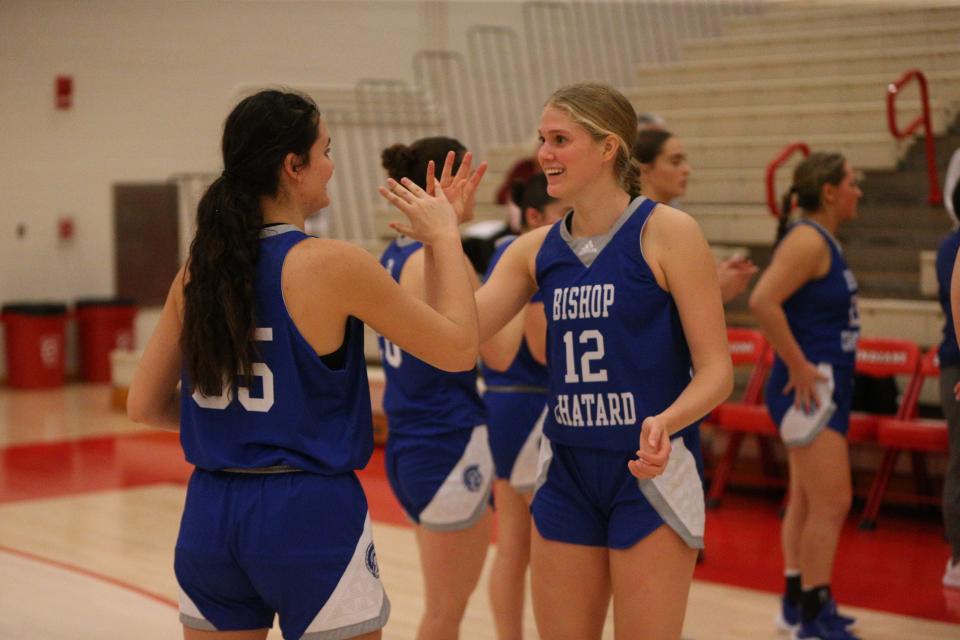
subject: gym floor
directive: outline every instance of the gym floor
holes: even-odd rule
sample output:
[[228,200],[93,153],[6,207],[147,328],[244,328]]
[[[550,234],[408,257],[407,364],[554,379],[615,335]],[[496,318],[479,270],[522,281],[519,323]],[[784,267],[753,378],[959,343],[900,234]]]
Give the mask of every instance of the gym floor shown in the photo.
[[[107,385],[74,384],[48,391],[0,391],[0,639],[41,638],[45,640],[179,637],[176,609],[177,588],[172,569],[173,548],[190,465],[185,464],[176,434],[141,428],[110,408],[111,390]],[[942,589],[940,582],[948,552],[938,515],[934,511],[884,509],[877,531],[863,532],[856,529],[856,506],[841,540],[833,587],[843,609],[859,617],[859,632],[865,639],[960,639],[960,590]],[[772,626],[782,582],[779,542],[779,498],[730,492],[721,507],[708,512],[706,560],[697,568],[683,636],[689,640],[762,639],[786,638]],[[384,471],[382,451],[378,449],[361,475],[370,504],[381,571],[394,609],[383,636],[389,639],[413,639],[422,608],[422,588],[413,533],[390,491]],[[466,640],[492,640],[495,636],[486,598],[486,572],[466,614],[461,636]],[[528,602],[527,637],[537,637]],[[613,638],[609,623],[604,638]],[[281,637],[275,628],[269,638]]]

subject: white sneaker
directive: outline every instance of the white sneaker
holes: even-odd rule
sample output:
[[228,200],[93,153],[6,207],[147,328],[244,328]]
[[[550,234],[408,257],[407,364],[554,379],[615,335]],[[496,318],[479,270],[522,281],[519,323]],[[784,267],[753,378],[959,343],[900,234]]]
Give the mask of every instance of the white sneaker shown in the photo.
[[954,563],[948,557],[945,573],[942,579],[942,582],[945,587],[960,589],[960,562]]

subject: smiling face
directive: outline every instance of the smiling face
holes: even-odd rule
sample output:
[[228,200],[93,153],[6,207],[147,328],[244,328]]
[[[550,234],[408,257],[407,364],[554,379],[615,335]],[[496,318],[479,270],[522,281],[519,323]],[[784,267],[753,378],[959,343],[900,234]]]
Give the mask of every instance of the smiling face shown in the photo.
[[651,163],[642,163],[641,180],[644,194],[651,198],[660,202],[669,202],[684,195],[691,170],[682,142],[675,135],[666,139],[660,152]]
[[604,142],[595,140],[585,128],[575,122],[566,110],[549,105],[542,112],[539,133],[541,143],[537,157],[547,179],[547,193],[555,199],[572,200],[586,187],[611,170],[609,161],[604,161]]

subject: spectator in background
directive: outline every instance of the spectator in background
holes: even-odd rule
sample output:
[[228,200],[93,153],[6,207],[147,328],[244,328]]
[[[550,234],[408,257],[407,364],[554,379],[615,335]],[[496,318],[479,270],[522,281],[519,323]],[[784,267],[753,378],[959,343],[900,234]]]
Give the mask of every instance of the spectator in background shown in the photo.
[[[640,178],[641,190],[644,195],[654,200],[672,205],[685,194],[691,170],[683,144],[679,138],[663,128],[648,128],[639,131],[633,149],[633,155],[640,164],[641,170]],[[745,291],[748,284],[757,271],[756,266],[747,258],[736,254],[716,264],[724,303],[729,302]]]
[[942,509],[946,533],[951,551],[942,580],[944,586],[960,590],[960,401],[960,351],[957,340],[957,324],[960,317],[960,223],[957,216],[960,209],[960,191],[957,187],[960,180],[960,148],[951,157],[944,188],[945,207],[953,222],[954,230],[944,239],[939,248],[936,260],[940,302],[945,315],[943,339],[939,349],[940,369],[940,396],[944,415],[947,421],[949,444],[949,459],[944,482]]

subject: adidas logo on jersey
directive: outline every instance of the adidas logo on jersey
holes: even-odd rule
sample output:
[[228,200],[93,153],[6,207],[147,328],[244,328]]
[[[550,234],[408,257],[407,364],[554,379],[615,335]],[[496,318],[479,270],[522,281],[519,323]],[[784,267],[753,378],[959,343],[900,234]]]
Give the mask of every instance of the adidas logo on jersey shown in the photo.
[[587,242],[578,249],[576,253],[579,257],[587,254],[597,253],[597,249],[595,245],[591,240],[587,240]]

